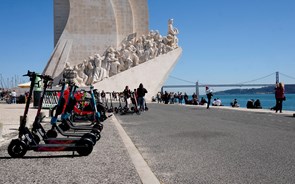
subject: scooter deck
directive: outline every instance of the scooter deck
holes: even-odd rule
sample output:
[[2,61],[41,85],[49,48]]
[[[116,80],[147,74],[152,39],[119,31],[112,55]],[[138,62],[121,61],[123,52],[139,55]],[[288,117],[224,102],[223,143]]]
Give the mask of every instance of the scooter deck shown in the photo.
[[47,152],[52,151],[76,151],[78,149],[85,148],[85,146],[84,145],[70,144],[41,144],[34,146],[30,146],[30,149],[36,151],[40,152],[41,151]]
[[66,144],[71,144],[76,143],[81,139],[79,138],[47,138],[49,139],[44,139],[44,142],[47,144],[61,144],[59,145]]

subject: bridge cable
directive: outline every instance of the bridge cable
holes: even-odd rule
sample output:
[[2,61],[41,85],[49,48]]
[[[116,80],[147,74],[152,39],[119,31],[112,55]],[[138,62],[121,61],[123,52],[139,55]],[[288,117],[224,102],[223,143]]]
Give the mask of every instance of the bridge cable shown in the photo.
[[174,76],[170,75],[170,77],[184,82],[195,84],[195,82],[190,81],[179,78]]
[[279,74],[289,78],[291,79],[295,79],[295,77],[290,76],[282,73],[279,73]]
[[237,83],[240,84],[244,84],[257,81],[268,77],[275,74],[275,73],[276,72],[272,73],[266,76],[255,79],[248,81]]
[[[269,77],[277,73],[274,73],[276,72],[272,73],[268,75],[255,79],[243,82],[237,83],[238,84],[244,84],[248,83],[253,82],[264,79],[265,78]],[[185,82],[193,84],[195,84],[195,82],[190,81],[186,80],[170,75],[169,77]],[[295,79],[294,77],[289,76],[285,74],[279,73],[285,76],[290,78]],[[206,84],[200,83],[198,84],[203,85],[204,85]]]

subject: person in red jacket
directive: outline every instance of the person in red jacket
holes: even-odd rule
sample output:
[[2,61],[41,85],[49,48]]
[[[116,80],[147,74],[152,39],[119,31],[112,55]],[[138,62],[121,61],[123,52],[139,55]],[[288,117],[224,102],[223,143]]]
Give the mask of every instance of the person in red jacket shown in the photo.
[[282,112],[283,101],[285,100],[285,95],[284,84],[280,82],[280,83],[277,84],[275,90],[276,106],[276,114],[279,110],[281,114]]

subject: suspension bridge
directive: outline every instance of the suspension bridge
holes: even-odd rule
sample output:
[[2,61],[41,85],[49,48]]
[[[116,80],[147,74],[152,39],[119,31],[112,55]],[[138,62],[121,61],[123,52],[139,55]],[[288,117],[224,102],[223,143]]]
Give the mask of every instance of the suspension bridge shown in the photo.
[[[161,91],[163,94],[164,90],[164,89],[171,88],[195,88],[195,92],[199,97],[199,88],[208,86],[209,87],[257,87],[274,86],[275,84],[280,82],[280,75],[281,75],[288,78],[293,79],[295,80],[295,77],[290,76],[279,72],[275,72],[265,76],[252,80],[240,83],[234,84],[203,84],[198,82],[193,82],[182,79],[176,77],[170,76],[171,77],[178,80],[185,82],[192,83],[195,83],[192,85],[166,85],[162,86]],[[275,83],[270,84],[264,83],[253,83],[255,82],[271,76],[274,75],[275,73]],[[287,84],[290,85],[292,84]]]

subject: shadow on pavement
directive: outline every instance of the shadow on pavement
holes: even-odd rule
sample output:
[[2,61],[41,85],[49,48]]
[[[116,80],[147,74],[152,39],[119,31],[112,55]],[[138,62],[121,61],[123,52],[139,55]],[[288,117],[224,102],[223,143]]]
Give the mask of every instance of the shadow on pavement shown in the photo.
[[5,157],[0,157],[0,160],[7,159],[32,159],[47,158],[70,158],[79,157],[83,157],[79,155],[50,155],[48,156],[25,156],[22,158],[13,158],[9,156]]

